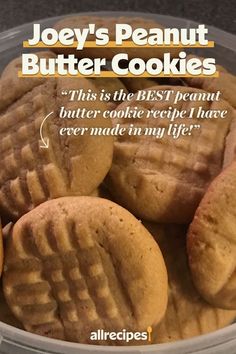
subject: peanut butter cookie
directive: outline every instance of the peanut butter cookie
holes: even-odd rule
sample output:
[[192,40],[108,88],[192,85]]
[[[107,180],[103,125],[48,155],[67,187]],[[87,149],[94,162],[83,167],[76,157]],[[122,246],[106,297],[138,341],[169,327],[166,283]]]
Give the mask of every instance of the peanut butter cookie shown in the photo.
[[[140,222],[126,210],[112,202],[101,198],[89,197],[67,197],[55,199],[42,204],[19,219],[13,228],[12,235],[7,240],[6,254],[3,281],[4,293],[8,303],[15,316],[23,323],[25,329],[34,333],[75,342],[89,343],[91,331],[99,329],[114,331],[125,329],[133,331],[141,331],[160,322],[164,315],[167,303],[167,274],[163,258],[159,248],[152,237]],[[102,344],[119,344],[114,342]]]
[[200,294],[212,305],[227,309],[236,309],[236,219],[235,215],[236,205],[236,162],[233,162],[230,166],[223,170],[223,172],[213,181],[202,200],[197,210],[188,232],[188,251],[189,263],[194,283]]
[[[111,127],[111,121],[102,117],[103,110],[107,109],[106,105],[98,99],[92,100],[69,100],[67,93],[71,90],[84,93],[96,93],[97,89],[90,80],[79,78],[64,78],[64,77],[44,79],[36,78],[25,78],[21,79],[17,77],[17,71],[22,62],[19,58],[10,63],[2,75],[0,83],[2,95],[0,95],[0,152],[1,156],[0,167],[0,211],[8,215],[10,219],[16,219],[39,204],[49,199],[70,195],[89,195],[103,180],[111,165],[113,149],[113,140],[112,136],[90,135],[90,127],[105,128]],[[79,119],[75,118],[67,118],[63,114],[59,117],[61,107],[72,111],[93,109],[97,112],[93,118],[86,116]],[[37,54],[41,57],[56,56],[52,53],[42,52]]]
[[169,297],[167,310],[164,318],[158,326],[153,331],[153,339],[152,343],[162,343],[175,341],[190,338],[215,331],[232,323],[236,316],[236,310],[225,310],[214,307],[208,304],[198,293],[195,288],[191,278],[191,274],[189,269],[186,248],[186,235],[187,227],[175,225],[161,225],[146,223],[145,225],[156,240],[163,254],[167,268],[169,283]]
[[[172,90],[174,94],[166,101],[137,101],[137,93],[132,100],[120,104],[115,110],[119,111],[136,107],[144,112],[142,118],[122,118],[114,119],[114,124],[119,124],[127,129],[124,135],[117,137],[115,141],[113,162],[106,181],[108,187],[115,200],[139,217],[150,221],[184,223],[191,222],[195,211],[208,185],[220,172],[222,168],[225,139],[227,135],[231,121],[234,115],[234,109],[225,101],[214,102],[208,101],[180,101],[174,104],[174,99],[176,92],[187,93],[203,93],[205,92],[194,88],[174,86],[157,86],[150,88],[154,91]],[[227,116],[223,119],[200,119],[196,117],[196,113],[189,119],[190,110],[194,108],[196,112],[200,106],[205,110],[227,110]],[[171,106],[180,111],[186,110],[186,117],[176,119],[172,122],[167,118],[154,117],[151,112],[162,111],[168,111]],[[200,128],[192,131],[191,136],[187,134],[174,138],[168,132],[172,123],[177,128],[183,124],[187,127],[193,124],[199,124]],[[127,132],[131,123],[135,130],[141,130],[141,135]]]

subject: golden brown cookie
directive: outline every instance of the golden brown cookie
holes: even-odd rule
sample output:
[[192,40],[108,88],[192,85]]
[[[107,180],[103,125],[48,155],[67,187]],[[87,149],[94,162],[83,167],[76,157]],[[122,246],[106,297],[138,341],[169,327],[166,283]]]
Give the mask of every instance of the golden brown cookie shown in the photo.
[[[219,77],[194,77],[184,78],[184,79],[187,83],[189,86],[198,88],[211,92],[216,92],[219,90],[221,93],[221,98],[222,98],[227,101],[235,108],[236,108],[236,98],[235,94],[236,86],[236,77],[228,72],[225,68],[220,65],[216,65],[216,68],[219,72]],[[195,56],[191,55],[187,57],[189,59]],[[201,58],[199,59],[203,59],[205,58]]]
[[188,265],[186,249],[186,233],[187,227],[175,225],[169,225],[163,226],[155,224],[146,224],[145,225],[156,240],[163,254],[167,268],[169,283],[169,297],[167,310],[164,318],[158,326],[153,330],[152,343],[161,343],[174,341],[189,338],[217,330],[233,322],[236,317],[236,311],[223,310],[212,306],[203,300],[194,287]]
[[[175,95],[172,95],[168,101],[136,101],[137,94],[130,102],[125,102],[117,107],[116,111],[137,107],[145,112],[143,117],[134,119],[120,118],[113,121],[128,129],[130,124],[137,128],[157,129],[155,135],[124,135],[116,138],[115,142],[113,163],[106,182],[111,193],[118,202],[137,216],[152,221],[165,222],[186,223],[191,221],[195,211],[208,185],[215,176],[220,173],[222,167],[225,138],[228,132],[230,123],[234,113],[232,108],[226,101],[212,102],[202,101],[198,102],[180,101],[174,105],[173,99]],[[161,110],[168,110],[170,106],[187,112],[187,118],[175,119],[173,123],[177,127],[184,123],[187,128],[192,124],[200,124],[202,129],[192,130],[192,135],[180,136],[176,139],[167,134],[171,121],[166,118],[146,118],[148,111]],[[190,109],[194,107],[196,112],[201,105],[204,110],[229,110],[225,119],[210,119],[188,118]],[[151,90],[168,90],[179,91],[183,93],[194,93],[198,94],[204,92],[194,88],[173,86],[155,86]],[[164,130],[165,133],[162,138],[155,137]]]
[[5,298],[2,289],[2,283],[0,283],[0,322],[3,322],[9,325],[13,326],[17,328],[23,328],[21,324],[14,316],[10,310],[5,300]]
[[[55,24],[54,28],[58,31],[64,28],[81,28],[79,29],[87,28],[89,24],[96,24],[96,29],[101,28],[107,28],[109,32],[109,37],[110,41],[115,41],[115,28],[116,24],[126,24],[131,25],[133,30],[141,27],[147,30],[151,28],[159,28],[163,29],[164,27],[159,24],[152,19],[135,17],[124,17],[126,16],[118,17],[96,16],[81,15],[66,17]],[[117,47],[115,48],[98,46],[95,48],[83,48],[83,50],[78,50],[75,48],[53,48],[57,53],[74,54],[78,57],[106,58],[110,61],[114,55],[121,53],[126,53],[129,55],[129,59],[136,58],[137,56],[145,60],[155,57],[158,58],[163,58],[164,53],[167,52],[171,54],[171,58],[177,56],[180,50],[178,47],[167,48],[160,46],[154,46],[148,49],[144,47],[136,48],[123,48]],[[89,35],[86,41],[95,41],[95,35]]]
[[167,274],[163,258],[159,248],[149,233],[140,222],[126,210],[114,203],[101,198],[87,197],[66,197],[56,199],[42,204],[22,217],[14,226],[12,234],[7,243],[3,281],[4,293],[11,309],[15,315],[23,324],[26,330],[34,333],[81,343],[90,343],[90,332],[101,328],[110,331],[125,329],[133,331],[146,330],[147,326],[152,326],[156,324],[163,318],[167,303]]
[[188,232],[188,252],[189,262],[194,283],[199,292],[209,303],[222,308],[229,309],[236,309],[236,219],[235,215],[236,205],[236,162],[233,162],[230,166],[223,170],[223,172],[213,181],[202,200],[197,210]]
[[[34,79],[30,78],[16,79],[16,69],[20,63],[20,57],[10,64],[3,73],[0,84],[7,90],[14,92],[15,96],[11,94],[0,96],[0,140],[0,209],[12,218],[17,218],[41,203],[49,199],[70,195],[89,195],[103,180],[111,165],[113,149],[113,138],[109,136],[92,136],[89,129],[92,127],[105,128],[111,127],[111,121],[102,117],[103,110],[107,109],[106,105],[98,99],[94,101],[69,101],[68,95],[63,95],[63,91],[76,90],[80,92],[97,92],[96,88],[89,80],[81,78],[66,78]],[[72,110],[86,109],[87,111],[91,109],[100,111],[95,118],[82,118],[78,119],[58,118],[61,107]],[[38,56],[45,56],[56,56],[52,53],[42,52]],[[42,142],[40,133],[41,129],[45,143]],[[44,120],[50,112],[54,112],[48,118]],[[87,129],[83,135],[83,128]]]

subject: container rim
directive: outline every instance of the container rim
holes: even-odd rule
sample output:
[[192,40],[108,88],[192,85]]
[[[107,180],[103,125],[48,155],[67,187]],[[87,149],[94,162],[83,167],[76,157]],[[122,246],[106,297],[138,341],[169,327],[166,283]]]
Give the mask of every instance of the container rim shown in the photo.
[[[230,342],[236,346],[236,323],[223,328],[216,331],[187,339],[179,340],[174,342],[157,344],[134,346],[107,346],[88,344],[83,344],[54,339],[34,334],[18,328],[9,325],[2,322],[0,322],[0,334],[2,340],[17,345],[21,346],[25,344],[29,347],[42,350],[46,350],[46,353],[59,353],[57,354],[67,353],[69,349],[71,354],[78,353],[79,349],[81,353],[93,353],[101,352],[108,353],[120,353],[125,351],[129,354],[154,353],[180,353],[184,354],[186,349],[188,349],[187,354],[196,353],[205,349],[217,347],[219,345]],[[188,351],[190,347],[192,351]]]
[[[108,353],[120,353],[125,351],[129,354],[154,353],[165,353],[172,354],[179,353],[183,354],[188,353],[205,353],[205,350],[215,347],[222,344],[230,342],[236,347],[236,323],[213,332],[188,339],[180,340],[170,343],[134,346],[104,346],[88,344],[83,344],[53,339],[27,332],[4,323],[0,321],[0,344],[1,341],[21,347],[36,349],[38,353],[52,353],[63,354],[67,352],[73,353],[89,354],[101,352]],[[147,18],[154,19],[161,23],[166,21],[183,22],[187,28],[198,25],[198,22],[183,18],[165,15],[154,14],[138,12],[106,11],[100,11],[96,12],[84,12],[67,14],[59,16],[51,17],[30,22],[9,29],[0,33],[0,53],[7,50],[13,46],[11,40],[26,30],[31,32],[31,27],[33,23],[52,23],[66,17],[89,15],[104,16],[140,16]],[[218,44],[236,53],[236,35],[235,35],[212,26],[207,26],[210,34],[209,38]],[[4,42],[3,47],[1,42]]]

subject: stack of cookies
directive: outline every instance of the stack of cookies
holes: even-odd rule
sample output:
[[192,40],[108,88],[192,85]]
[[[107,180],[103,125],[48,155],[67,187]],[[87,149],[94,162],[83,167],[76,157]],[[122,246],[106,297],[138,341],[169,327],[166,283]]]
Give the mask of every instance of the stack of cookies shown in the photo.
[[[236,316],[236,223],[235,100],[234,91],[236,87],[235,77],[222,68],[219,79],[201,78],[169,80],[137,78],[133,79],[41,78],[18,78],[17,73],[22,61],[18,57],[8,65],[2,74],[0,82],[0,212],[3,228],[0,237],[0,271],[1,277],[0,302],[0,320],[33,333],[57,339],[87,344],[128,345],[125,341],[102,340],[91,341],[91,332],[101,329],[111,332],[125,330],[134,332],[152,329],[152,344],[179,340],[214,331],[233,322]],[[125,92],[134,92],[151,87],[156,90],[170,90],[190,93],[222,91],[219,102],[179,102],[176,108],[189,111],[198,105],[208,109],[226,109],[226,119],[201,119],[201,129],[193,132],[191,136],[180,136],[177,140],[168,136],[161,140],[151,136],[131,136],[127,134],[114,138],[110,136],[61,136],[57,131],[67,121],[58,119],[60,107],[64,105],[67,109],[92,108],[101,111],[95,119],[70,119],[70,127],[110,127],[118,122],[124,127],[132,121],[126,119],[112,120],[103,118],[102,112],[108,107],[119,110],[137,105],[136,99],[120,103],[95,101],[71,102],[62,94],[62,90],[88,90],[99,92],[102,88],[111,93],[121,89]],[[82,27],[89,23],[99,23],[100,27],[113,28],[115,23],[123,23],[150,28],[160,26],[153,21],[140,19],[77,16],[66,19],[55,25],[57,29],[65,27]],[[169,120],[149,119],[133,119],[133,126],[166,127]],[[146,101],[138,104],[143,110],[166,109],[174,102],[156,102]],[[41,147],[39,130],[43,120],[50,111],[53,117],[45,121],[44,128],[50,143],[47,149]],[[108,58],[115,53],[103,49],[98,55],[97,49],[88,49],[85,56],[103,56]],[[139,52],[139,56],[162,57],[164,49]],[[38,52],[41,57],[55,57],[54,52]],[[190,124],[187,118],[174,123]],[[130,341],[132,345],[145,344],[141,341]],[[126,49],[132,58],[134,49]],[[197,117],[192,117],[191,124],[197,123]],[[170,54],[175,57],[177,48]]]

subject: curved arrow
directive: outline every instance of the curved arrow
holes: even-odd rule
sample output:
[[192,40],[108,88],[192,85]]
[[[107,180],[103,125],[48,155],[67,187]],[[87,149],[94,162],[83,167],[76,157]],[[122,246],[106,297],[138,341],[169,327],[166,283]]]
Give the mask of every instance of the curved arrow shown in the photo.
[[40,133],[41,143],[40,148],[48,148],[49,146],[49,138],[45,137],[44,139],[43,136],[43,125],[47,118],[54,113],[53,111],[49,113],[43,120],[40,127]]

